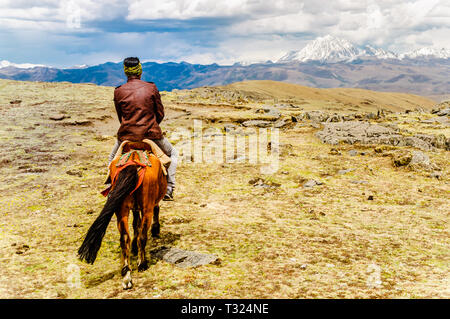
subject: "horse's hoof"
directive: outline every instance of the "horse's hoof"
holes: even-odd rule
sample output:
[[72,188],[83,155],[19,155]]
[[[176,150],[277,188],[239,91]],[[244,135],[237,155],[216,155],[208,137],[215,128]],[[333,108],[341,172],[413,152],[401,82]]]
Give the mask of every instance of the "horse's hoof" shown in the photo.
[[132,281],[128,282],[123,282],[122,285],[124,290],[128,290],[132,288],[133,286],[133,285]]
[[147,260],[143,262],[138,265],[138,271],[141,272],[142,272],[148,269],[149,267],[148,262]]
[[123,280],[122,285],[124,290],[127,290],[132,288],[133,286],[131,275],[131,271],[128,271],[124,277]]

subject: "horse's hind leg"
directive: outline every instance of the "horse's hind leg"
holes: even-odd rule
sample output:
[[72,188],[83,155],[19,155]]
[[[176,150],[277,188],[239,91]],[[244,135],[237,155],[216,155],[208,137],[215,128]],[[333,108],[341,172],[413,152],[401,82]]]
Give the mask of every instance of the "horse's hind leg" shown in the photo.
[[123,278],[122,284],[124,289],[128,289],[132,288],[133,284],[132,283],[130,261],[130,248],[131,242],[129,230],[128,223],[129,212],[131,207],[131,199],[126,199],[117,215],[117,221],[118,227],[120,234],[120,243],[122,251],[122,263],[121,274]]
[[147,270],[149,266],[148,261],[146,258],[145,248],[147,243],[148,237],[148,232],[150,227],[152,223],[153,213],[153,208],[145,207],[143,210],[143,215],[141,223],[141,227],[139,232],[138,241],[139,254],[138,267],[138,271],[143,271]]
[[159,214],[160,208],[159,206],[155,206],[153,212],[153,223],[151,229],[151,231],[152,237],[157,238],[159,238],[160,231]]
[[135,206],[133,209],[133,238],[131,248],[132,253],[135,257],[138,253],[138,243],[137,243],[140,226],[141,221],[140,212],[139,208]]

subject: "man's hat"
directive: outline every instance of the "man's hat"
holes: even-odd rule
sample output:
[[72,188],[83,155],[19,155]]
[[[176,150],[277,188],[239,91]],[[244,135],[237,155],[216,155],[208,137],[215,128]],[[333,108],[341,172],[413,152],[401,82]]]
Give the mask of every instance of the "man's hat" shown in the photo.
[[129,57],[123,60],[125,61],[123,62],[124,66],[124,71],[127,76],[140,76],[142,73],[142,66],[139,60],[139,58],[135,57]]

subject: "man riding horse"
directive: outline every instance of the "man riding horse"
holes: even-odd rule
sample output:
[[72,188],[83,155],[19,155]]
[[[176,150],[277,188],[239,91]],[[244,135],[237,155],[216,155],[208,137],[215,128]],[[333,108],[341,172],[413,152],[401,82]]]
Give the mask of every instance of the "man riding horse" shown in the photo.
[[167,190],[163,200],[173,200],[173,194],[175,187],[175,177],[178,155],[177,151],[163,134],[159,125],[164,117],[164,109],[157,86],[152,82],[146,82],[141,80],[142,70],[142,65],[137,57],[129,57],[124,60],[124,71],[128,79],[126,83],[117,87],[114,92],[114,102],[120,125],[117,135],[117,140],[113,148],[109,157],[109,163],[113,160],[122,141],[126,140],[131,141],[141,141],[145,139],[153,140],[163,152],[171,158],[171,163],[167,170]]
[[[101,193],[109,196],[101,212],[89,229],[78,251],[79,258],[91,264],[95,262],[103,238],[113,215],[117,216],[117,224],[120,235],[120,244],[122,251],[121,265],[122,283],[124,289],[132,288],[130,252],[138,257],[138,271],[144,271],[150,266],[145,251],[149,229],[153,237],[158,237],[160,232],[159,214],[160,210],[159,203],[162,199],[172,200],[173,192],[175,185],[175,172],[177,160],[177,151],[163,135],[159,126],[164,116],[164,110],[158,90],[154,83],[141,81],[142,67],[138,58],[126,58],[124,62],[124,71],[128,78],[127,83],[116,88],[114,94],[114,101],[118,117],[121,124],[118,133],[118,139],[111,153],[109,166],[112,186]],[[129,212],[133,210],[133,232],[134,236],[132,240],[129,228]],[[163,164],[169,162],[167,156],[161,153],[161,150],[170,157],[170,165],[166,171]],[[152,150],[151,154],[147,153],[148,147]]]

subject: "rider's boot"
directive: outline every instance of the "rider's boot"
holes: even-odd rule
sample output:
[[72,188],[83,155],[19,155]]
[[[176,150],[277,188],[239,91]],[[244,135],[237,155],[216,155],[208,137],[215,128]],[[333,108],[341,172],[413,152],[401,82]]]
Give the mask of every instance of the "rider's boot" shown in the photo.
[[173,198],[173,189],[170,187],[168,187],[165,195],[163,199],[163,201],[171,201],[175,200]]

